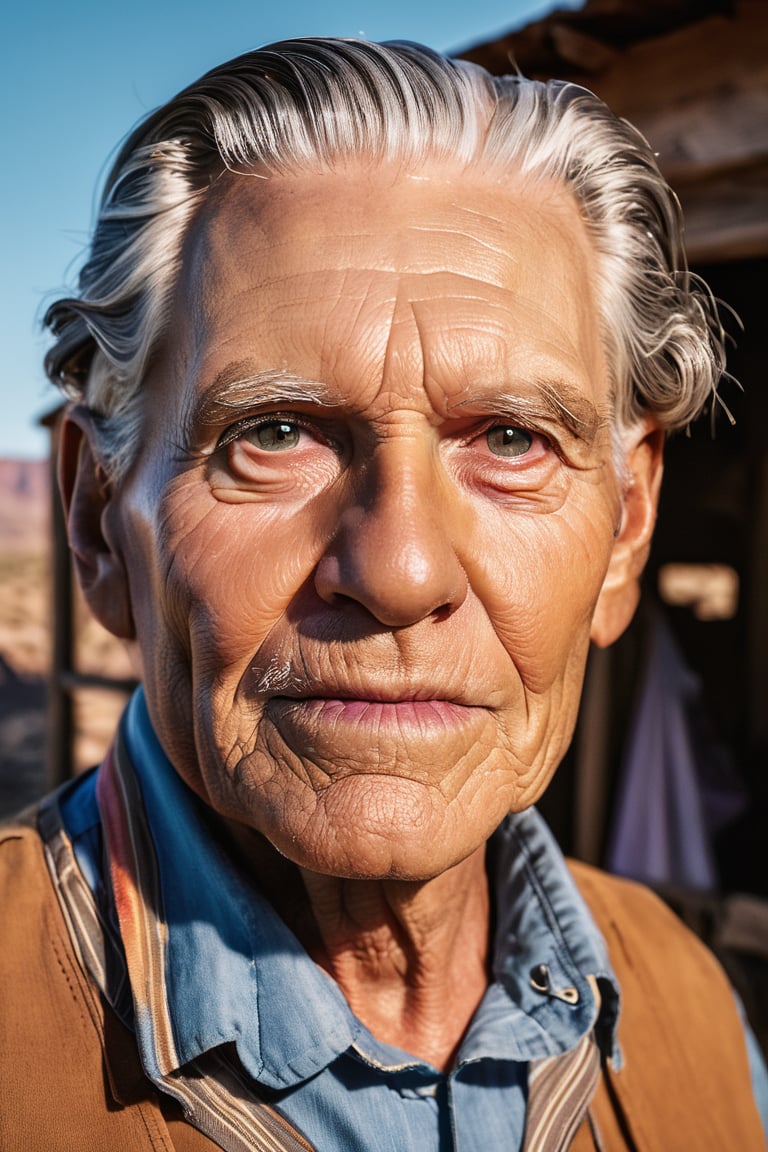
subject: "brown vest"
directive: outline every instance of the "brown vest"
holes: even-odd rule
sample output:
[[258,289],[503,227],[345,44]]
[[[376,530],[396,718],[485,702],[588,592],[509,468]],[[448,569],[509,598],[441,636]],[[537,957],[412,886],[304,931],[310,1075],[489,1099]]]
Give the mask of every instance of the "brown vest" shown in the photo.
[[[156,1092],[143,1075],[133,1040],[94,989],[75,952],[45,863],[40,838],[32,828],[20,825],[0,830],[0,1152],[208,1152],[217,1145],[183,1121],[174,1102]],[[606,1067],[592,1107],[572,1146],[575,1152],[677,1152],[765,1149],[765,1142],[751,1092],[743,1032],[731,990],[716,961],[649,891],[575,863],[572,871],[607,942],[624,1000],[619,1035],[625,1066],[619,1073]]]

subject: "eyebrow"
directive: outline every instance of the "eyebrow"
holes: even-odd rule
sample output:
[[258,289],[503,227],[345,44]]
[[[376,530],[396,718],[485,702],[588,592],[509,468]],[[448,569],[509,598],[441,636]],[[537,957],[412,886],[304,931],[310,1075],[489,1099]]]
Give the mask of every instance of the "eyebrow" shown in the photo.
[[309,381],[285,370],[258,371],[242,361],[225,366],[196,399],[189,414],[189,427],[214,427],[232,420],[240,412],[244,413],[262,405],[278,404],[279,406],[305,403],[327,407],[338,406],[338,399],[326,384],[316,381]]
[[547,380],[535,381],[520,391],[495,392],[489,397],[468,397],[452,404],[450,410],[471,405],[474,410],[496,413],[503,409],[511,416],[522,421],[556,420],[572,437],[590,445],[594,444],[600,431],[611,423],[609,411],[601,411],[579,391],[565,381]]
[[[339,406],[339,397],[326,383],[310,381],[286,370],[256,370],[249,362],[232,362],[221,370],[195,400],[189,416],[189,427],[217,427],[262,405],[288,406],[304,403],[330,408]],[[467,396],[449,405],[449,413],[466,406],[476,412],[498,414],[502,412],[523,422],[555,420],[574,438],[592,446],[600,431],[611,422],[609,413],[601,411],[567,381],[535,380],[518,391],[494,391],[492,395]]]

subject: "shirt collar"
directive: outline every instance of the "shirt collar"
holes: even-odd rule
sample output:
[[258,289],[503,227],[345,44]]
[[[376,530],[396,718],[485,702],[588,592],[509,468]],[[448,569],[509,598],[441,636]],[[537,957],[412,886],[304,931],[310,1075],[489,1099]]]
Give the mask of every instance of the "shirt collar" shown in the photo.
[[[503,1047],[509,1059],[511,1044],[518,1044],[515,1058],[528,1060],[555,1055],[570,1048],[599,1022],[598,1037],[610,1059],[621,1062],[615,1037],[619,1006],[619,986],[611,968],[604,939],[595,924],[550,830],[535,809],[509,815],[489,842],[489,869],[496,901],[496,927],[493,958],[493,982],[464,1042],[463,1049],[472,1048],[476,1024],[482,1027],[482,1044],[487,1053],[499,1026],[505,1029],[510,1001],[521,1011],[512,1038],[503,1032]],[[493,1045],[500,1054],[501,1044]]]
[[[165,997],[180,1065],[212,1048],[231,1041],[248,1073],[269,1088],[283,1088],[307,1079],[349,1049],[380,1068],[419,1064],[412,1056],[377,1041],[351,1012],[338,986],[316,965],[253,883],[242,874],[221,844],[207,810],[175,772],[154,734],[141,688],[130,701],[121,726],[122,739],[138,783],[156,855],[165,934]],[[598,1009],[589,977],[602,981],[603,1001],[600,1023],[607,1035],[607,1054],[614,1056],[618,989],[609,965],[605,945],[544,822],[533,809],[507,818],[491,840],[489,866],[495,886],[497,924],[491,984],[460,1047],[458,1064],[485,1058],[527,1061],[569,1049],[595,1024]],[[144,1015],[136,1013],[139,1030]]]
[[152,728],[141,689],[133,697],[123,718],[122,733],[133,769],[137,777],[156,854],[165,930],[165,994],[180,1065],[215,1046],[235,1042],[241,1061],[252,1076],[269,1087],[281,1088],[312,1076],[350,1046],[357,1031],[356,1021],[336,984],[318,968],[257,888],[238,870],[216,836],[204,807],[170,765]]

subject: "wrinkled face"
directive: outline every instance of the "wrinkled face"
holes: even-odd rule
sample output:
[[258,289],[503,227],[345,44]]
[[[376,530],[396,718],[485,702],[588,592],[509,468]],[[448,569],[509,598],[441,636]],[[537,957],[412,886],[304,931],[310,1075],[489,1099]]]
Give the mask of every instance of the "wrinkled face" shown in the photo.
[[437,169],[417,176],[353,166],[335,173],[272,178],[228,177],[220,183],[189,235],[168,336],[149,378],[142,453],[119,496],[119,533],[151,713],[160,739],[181,776],[219,812],[259,830],[286,856],[313,870],[339,875],[428,877],[461,860],[483,842],[507,811],[529,805],[539,795],[567,746],[575,718],[593,610],[609,561],[622,500],[611,463],[607,374],[598,333],[592,250],[578,214],[564,192],[543,186],[509,187],[486,175]]

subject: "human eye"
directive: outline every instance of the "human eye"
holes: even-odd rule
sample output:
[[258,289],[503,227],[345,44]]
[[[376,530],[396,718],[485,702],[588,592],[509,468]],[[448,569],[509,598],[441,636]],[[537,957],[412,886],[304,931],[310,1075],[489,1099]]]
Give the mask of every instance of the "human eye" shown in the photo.
[[242,433],[254,446],[268,452],[285,452],[299,447],[302,437],[302,430],[300,425],[295,422],[283,418],[266,421],[258,424]]
[[297,449],[306,443],[307,438],[320,441],[324,439],[316,429],[314,435],[302,420],[293,416],[269,415],[261,417],[245,418],[229,428],[220,438],[217,447],[221,449],[240,442],[247,448],[273,453],[282,453]]
[[510,495],[544,491],[554,480],[560,468],[560,456],[557,447],[545,433],[503,416],[493,416],[470,428],[448,443],[448,451],[461,481],[469,487],[489,494]]
[[534,434],[526,429],[507,423],[500,423],[488,428],[485,433],[485,443],[489,452],[495,456],[508,459],[524,457],[531,450],[534,444]]
[[488,465],[514,469],[527,468],[540,463],[553,453],[550,440],[542,433],[512,421],[496,419],[486,424],[484,428],[470,438],[469,445]]
[[220,436],[217,445],[218,460],[234,484],[248,489],[284,493],[322,489],[338,475],[346,457],[343,441],[333,423],[304,414],[289,412],[256,413],[238,420]]

